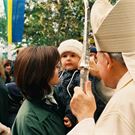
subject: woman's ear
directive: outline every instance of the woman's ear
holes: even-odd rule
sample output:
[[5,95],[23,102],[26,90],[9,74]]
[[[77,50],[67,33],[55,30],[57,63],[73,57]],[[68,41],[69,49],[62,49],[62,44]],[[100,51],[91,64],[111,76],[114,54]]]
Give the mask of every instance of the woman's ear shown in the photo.
[[106,59],[107,68],[110,69],[112,66],[113,61],[108,53],[104,53],[104,55]]

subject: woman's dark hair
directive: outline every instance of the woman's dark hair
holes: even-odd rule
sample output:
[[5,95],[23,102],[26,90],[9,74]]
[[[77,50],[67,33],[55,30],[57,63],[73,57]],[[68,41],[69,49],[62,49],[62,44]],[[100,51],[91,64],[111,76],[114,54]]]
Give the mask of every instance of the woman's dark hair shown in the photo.
[[30,47],[26,48],[19,53],[15,62],[15,69],[14,73],[17,85],[21,90],[24,95],[27,99],[34,99],[38,100],[43,98],[44,96],[45,95],[50,93],[51,91],[50,85],[48,83],[53,76],[54,75],[55,67],[59,61],[60,60],[60,56],[57,50],[57,48],[50,46],[39,46],[37,47]]

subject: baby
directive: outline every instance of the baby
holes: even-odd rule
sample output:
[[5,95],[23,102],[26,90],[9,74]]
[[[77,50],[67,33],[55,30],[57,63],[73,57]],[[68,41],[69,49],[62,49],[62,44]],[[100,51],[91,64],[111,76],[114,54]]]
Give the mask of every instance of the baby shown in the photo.
[[70,39],[62,42],[58,48],[59,54],[60,52],[61,60],[62,71],[60,73],[60,82],[57,86],[57,93],[60,99],[62,105],[65,109],[64,125],[70,129],[77,123],[76,119],[73,115],[70,110],[70,106],[69,106],[71,98],[72,98],[74,92],[74,88],[75,86],[79,86],[80,82],[80,71],[78,69],[78,64],[79,64],[82,53],[82,49],[83,45],[82,43],[74,39]]

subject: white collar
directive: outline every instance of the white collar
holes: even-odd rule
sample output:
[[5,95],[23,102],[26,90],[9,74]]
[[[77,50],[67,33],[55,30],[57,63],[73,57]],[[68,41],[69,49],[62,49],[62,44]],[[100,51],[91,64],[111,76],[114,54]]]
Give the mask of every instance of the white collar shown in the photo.
[[133,80],[132,77],[129,72],[126,72],[119,81],[116,88],[118,90],[122,88],[126,85]]
[[43,100],[45,100],[45,103],[49,105],[53,104],[57,104],[57,102],[54,97],[54,95],[53,97],[54,92],[55,91],[51,90],[51,93],[47,95],[44,96]]

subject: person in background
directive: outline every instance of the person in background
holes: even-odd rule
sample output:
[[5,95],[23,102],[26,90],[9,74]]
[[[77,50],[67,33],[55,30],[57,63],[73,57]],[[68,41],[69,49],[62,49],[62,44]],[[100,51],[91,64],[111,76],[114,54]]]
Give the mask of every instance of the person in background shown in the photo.
[[7,59],[4,59],[3,62],[4,67],[5,71],[5,74],[6,78],[5,83],[10,83],[12,81],[11,70],[12,66],[11,68],[11,61]]
[[96,57],[97,51],[96,47],[93,45],[92,46],[91,45],[89,49],[90,51],[90,56],[92,56]]
[[2,59],[0,59],[0,122],[6,125],[7,125],[8,110],[8,93],[7,89],[5,85],[5,75],[4,68],[2,63]]
[[24,99],[22,94],[21,90],[17,87],[15,82],[9,82],[11,83],[7,83],[6,86],[8,90],[8,116],[7,121],[8,127],[9,127],[11,128],[15,118],[18,112],[18,111],[22,104]]
[[18,55],[15,62],[15,69],[14,71],[16,83],[19,88],[21,91],[25,99],[19,110],[12,127],[12,135],[27,135],[25,134],[32,135],[65,135],[65,128],[63,122],[63,115],[61,110],[59,107],[59,103],[55,93],[53,89],[52,90],[52,86],[57,84],[59,81],[58,75],[59,67],[59,63],[60,57],[56,47],[48,46],[40,46],[36,47],[32,46],[34,47],[28,47],[22,50]]
[[115,5],[111,5],[109,1],[103,0],[96,0],[91,11],[91,23],[94,35],[96,45],[97,49],[97,64],[99,72],[101,78],[104,82],[106,86],[110,87],[115,89],[115,93],[111,98],[105,108],[98,120],[96,125],[93,118],[94,113],[96,109],[95,100],[91,90],[90,82],[87,82],[84,91],[84,93],[80,87],[76,87],[74,95],[71,101],[71,109],[73,113],[77,118],[79,122],[77,126],[68,133],[68,135],[124,135],[134,135],[135,131],[135,122],[134,118],[135,114],[135,100],[134,102],[135,94],[135,44],[135,24],[134,26],[135,20],[135,14],[134,10],[135,6],[135,1],[131,0],[119,0]]

